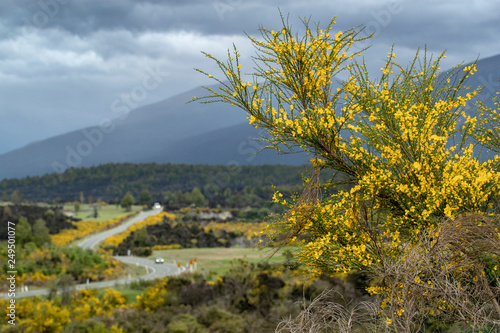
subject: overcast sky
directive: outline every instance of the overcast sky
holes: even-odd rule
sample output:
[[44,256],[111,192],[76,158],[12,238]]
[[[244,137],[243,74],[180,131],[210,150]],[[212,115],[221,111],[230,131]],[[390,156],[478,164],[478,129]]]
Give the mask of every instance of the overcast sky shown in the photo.
[[251,69],[250,57],[253,53],[244,32],[257,37],[260,25],[270,29],[280,29],[279,7],[284,14],[289,14],[294,27],[300,27],[299,15],[325,24],[334,16],[338,16],[336,29],[343,30],[360,24],[376,35],[370,42],[373,46],[365,54],[371,69],[377,71],[391,45],[395,45],[397,59],[406,63],[418,48],[426,45],[429,51],[436,53],[447,50],[447,62],[450,66],[462,61],[468,61],[500,54],[500,0],[417,0],[395,1],[367,0],[354,1],[340,0],[321,1],[289,0],[285,1],[263,0],[202,0],[196,1],[162,0],[1,0],[0,7],[0,153],[21,147],[28,143],[88,126],[98,125],[103,118],[113,118],[113,104],[135,94],[131,104],[144,105],[161,100],[209,82],[192,68],[197,67],[216,74],[214,65],[200,54],[201,49],[223,58],[228,47],[235,43],[241,51],[246,68]]

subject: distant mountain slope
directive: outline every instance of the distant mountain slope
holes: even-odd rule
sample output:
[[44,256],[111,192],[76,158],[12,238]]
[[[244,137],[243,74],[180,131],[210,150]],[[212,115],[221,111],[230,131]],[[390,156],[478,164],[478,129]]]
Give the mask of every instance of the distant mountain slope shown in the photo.
[[[109,126],[98,126],[72,132],[30,144],[23,148],[0,155],[0,179],[42,174],[62,171],[69,167],[81,167],[120,162],[145,163],[149,162],[168,163],[215,164],[235,163],[241,165],[270,163],[296,165],[302,164],[306,157],[294,154],[281,156],[270,150],[252,156],[262,145],[249,139],[258,136],[258,131],[248,125],[245,113],[241,110],[223,103],[205,104],[195,103],[185,104],[194,96],[204,95],[205,91],[201,87],[151,105],[144,106],[127,113],[127,108],[122,105],[115,107],[113,115],[119,117]],[[471,77],[469,84],[472,88],[482,85],[486,87],[479,97],[487,99],[498,90],[498,79],[500,75],[500,55],[479,60],[477,64],[477,73]],[[488,106],[494,106],[489,101]]]
[[[258,136],[258,132],[248,124],[244,112],[224,104],[202,104],[196,103],[186,104],[193,96],[204,94],[203,88],[198,88],[155,104],[145,106],[132,111],[122,119],[118,118],[106,126],[97,126],[75,131],[30,144],[20,149],[0,155],[0,179],[30,176],[62,171],[69,167],[81,167],[120,162],[158,162],[212,164],[223,164],[229,161],[236,161],[240,164],[260,164],[267,163],[299,165],[304,159],[294,161],[290,157],[282,161],[275,153],[267,152],[261,157],[246,159],[249,149],[242,146],[229,147],[228,143],[237,143],[247,140],[249,136]],[[230,129],[237,124],[241,130]],[[215,138],[208,139],[213,131]]]
[[499,91],[500,65],[500,55],[496,55],[491,57],[485,58],[478,61],[476,66],[477,70],[477,73],[469,78],[468,84],[473,88],[480,86],[484,86],[482,90],[478,97],[479,99],[485,99],[486,104],[490,107],[495,107],[491,100],[491,96],[493,96]]
[[220,164],[254,165],[271,164],[296,165],[304,164],[309,160],[305,153],[295,154],[285,154],[277,155],[277,151],[270,149],[263,149],[267,145],[261,140],[259,140],[261,132],[255,129],[246,122],[243,123],[185,139],[158,151],[156,155],[151,155],[151,162],[166,163],[176,163],[197,164],[202,163],[215,165]]

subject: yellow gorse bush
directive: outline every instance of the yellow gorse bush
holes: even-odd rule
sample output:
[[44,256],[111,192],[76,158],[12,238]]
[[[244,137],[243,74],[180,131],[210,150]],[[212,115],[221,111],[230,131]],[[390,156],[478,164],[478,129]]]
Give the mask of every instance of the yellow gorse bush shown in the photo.
[[[23,332],[63,332],[67,324],[74,321],[82,322],[97,316],[111,315],[114,309],[124,307],[126,302],[126,297],[120,292],[113,289],[105,288],[102,296],[98,296],[99,289],[84,289],[77,291],[73,291],[71,301],[69,305],[63,305],[57,301],[48,300],[37,297],[28,297],[16,300],[17,309],[16,314],[17,324]],[[113,325],[109,331],[118,333],[124,331]],[[0,305],[7,305],[8,300],[0,299]],[[4,323],[1,323],[0,328],[6,328],[7,327]]]
[[17,309],[16,312],[16,324],[22,332],[63,332],[65,327],[70,321],[70,313],[67,308],[62,308],[57,304],[50,300],[42,300],[39,298],[22,298],[16,300]]
[[[305,32],[303,36],[293,35],[287,22],[283,18],[283,28],[276,32],[261,28],[262,40],[249,36],[257,52],[251,82],[246,82],[236,46],[224,63],[208,53],[203,53],[217,63],[224,77],[209,76],[220,84],[219,91],[207,87],[209,95],[194,99],[205,103],[222,102],[241,107],[247,114],[251,125],[267,130],[269,146],[284,152],[299,147],[311,154],[316,173],[306,180],[304,193],[296,199],[283,198],[282,194],[276,193],[273,200],[288,208],[288,212],[269,229],[286,235],[284,243],[302,239],[299,256],[313,274],[366,270],[379,273],[391,263],[408,259],[407,252],[418,246],[421,233],[438,239],[442,234],[442,223],[467,214],[478,213],[485,216],[493,214],[500,187],[499,156],[491,152],[500,152],[499,100],[495,99],[496,110],[473,100],[481,90],[467,87],[467,79],[476,72],[475,63],[456,66],[444,73],[440,67],[445,53],[435,57],[419,51],[406,67],[397,63],[395,53],[390,50],[377,78],[370,78],[365,63],[355,60],[362,53],[353,47],[365,38],[359,38],[360,27],[334,33],[334,19],[323,31],[318,25],[313,32],[304,19]],[[393,315],[387,322],[395,323],[406,313],[392,298]],[[326,184],[319,183],[319,170],[332,170],[332,179]],[[335,85],[334,77],[341,73],[347,78]],[[467,267],[461,266],[460,270],[476,270],[472,260]],[[498,241],[498,234],[487,233]],[[370,290],[383,293],[386,288]],[[493,252],[485,248],[485,255]],[[400,288],[396,282],[391,288]]]
[[178,249],[182,248],[182,246],[178,244],[172,244],[168,245],[156,245],[152,247],[152,250],[165,250],[174,249]]
[[268,226],[268,222],[258,222],[254,223],[244,222],[218,222],[210,221],[204,228],[205,232],[213,231],[217,237],[221,235],[221,231],[239,233],[248,239],[251,239],[257,235],[262,230]]
[[164,287],[156,285],[152,286],[148,287],[146,291],[141,295],[136,296],[137,302],[134,307],[137,309],[145,310],[149,312],[155,312],[166,303],[166,296],[168,292]]
[[95,233],[103,230],[108,229],[120,224],[120,223],[134,215],[133,213],[124,216],[101,222],[95,221],[85,221],[71,222],[77,229],[64,229],[59,233],[51,236],[52,241],[55,245],[62,246],[67,245],[72,242],[76,240],[80,239],[92,233]]
[[125,240],[131,233],[135,231],[143,228],[149,225],[157,224],[163,222],[165,218],[173,220],[175,219],[175,215],[171,213],[165,212],[155,215],[151,216],[140,222],[136,223],[132,225],[126,230],[116,235],[108,237],[101,245],[106,245],[117,246]]

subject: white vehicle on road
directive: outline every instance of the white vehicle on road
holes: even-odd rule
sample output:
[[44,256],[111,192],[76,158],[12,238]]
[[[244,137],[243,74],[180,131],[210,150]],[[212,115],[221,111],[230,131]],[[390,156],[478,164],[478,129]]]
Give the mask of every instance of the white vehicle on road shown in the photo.
[[157,264],[162,264],[164,263],[164,259],[161,257],[156,257],[155,262]]

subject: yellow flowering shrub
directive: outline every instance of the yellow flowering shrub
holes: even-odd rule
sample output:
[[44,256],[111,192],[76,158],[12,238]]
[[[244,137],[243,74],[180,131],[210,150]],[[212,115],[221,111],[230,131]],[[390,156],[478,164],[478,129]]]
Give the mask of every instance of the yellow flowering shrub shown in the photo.
[[102,304],[101,300],[97,296],[97,289],[83,289],[77,292],[71,303],[71,310],[72,316],[75,320],[79,321],[83,321],[93,317],[97,315],[101,315],[105,313],[104,309],[102,308]]
[[134,306],[137,309],[142,309],[150,312],[154,312],[164,305],[166,300],[167,290],[162,286],[154,285],[149,287],[142,295],[136,296],[137,302]]
[[182,246],[178,244],[173,244],[169,245],[156,245],[151,248],[154,250],[163,250],[174,249],[178,249],[182,248]]
[[[55,333],[63,331],[66,324],[70,323],[70,316],[69,311],[65,308],[60,308],[50,300],[45,300],[34,303],[36,304],[31,303],[30,308],[23,306],[22,307],[19,312],[21,312],[21,309],[25,309],[29,312],[19,314],[20,318],[24,318],[20,321],[20,326],[25,329],[26,332],[53,332]],[[20,303],[25,303],[24,298]],[[25,302],[30,304],[30,301]]]
[[[49,282],[53,281],[55,282],[64,275],[69,274],[74,278],[77,283],[84,283],[88,279],[92,281],[112,280],[117,278],[125,273],[125,266],[122,262],[115,259],[107,253],[103,251],[94,252],[89,250],[85,250],[78,247],[58,247],[52,246],[48,248],[37,248],[26,254],[23,259],[19,264],[17,268],[18,275],[16,280],[20,286],[23,285],[31,288],[32,286],[47,287]],[[0,278],[5,279],[10,275],[6,272],[0,273]],[[6,290],[7,285],[1,285],[0,289]]]
[[261,230],[268,226],[268,222],[258,222],[254,223],[246,222],[218,222],[210,221],[204,228],[205,232],[213,231],[216,236],[220,236],[221,231],[239,233],[248,239],[251,239],[261,232]]
[[[71,318],[78,321],[83,321],[98,315],[107,315],[111,314],[113,309],[124,306],[126,302],[126,297],[119,291],[109,288],[105,288],[102,296],[99,296],[99,289],[83,289],[78,291],[74,291],[72,299],[68,307],[57,306],[55,312],[59,311],[63,309],[68,312]],[[36,311],[36,308],[41,301],[35,298],[35,301],[28,301],[21,304],[22,309],[27,308],[32,309],[30,313],[26,313],[26,315],[31,316],[33,311]],[[25,315],[25,310],[23,310],[23,315]]]
[[165,212],[155,215],[151,216],[140,222],[136,223],[132,225],[126,230],[116,235],[111,236],[107,238],[102,242],[101,246],[117,246],[127,238],[131,233],[135,231],[143,228],[149,225],[152,225],[160,223],[166,218],[171,220],[175,219],[175,215],[171,213]]
[[123,306],[126,302],[126,297],[121,292],[114,289],[109,288],[105,288],[104,290],[104,294],[102,297],[102,306],[105,311],[109,311],[117,307],[119,307]]
[[[209,95],[192,100],[201,100],[205,103],[222,102],[237,106],[247,113],[250,125],[265,129],[269,135],[269,147],[284,151],[300,148],[309,153],[316,172],[306,180],[304,193],[296,198],[285,198],[277,192],[273,200],[288,208],[287,213],[269,228],[285,238],[284,244],[300,239],[301,244],[298,256],[314,275],[355,270],[365,270],[382,277],[386,284],[382,289],[371,289],[390,296],[391,316],[387,321],[397,326],[397,317],[411,315],[404,311],[404,302],[391,293],[405,289],[397,278],[388,274],[394,263],[415,260],[409,254],[423,244],[422,237],[444,237],[443,224],[475,214],[485,216],[493,214],[500,187],[499,155],[480,155],[481,150],[500,151],[499,109],[495,110],[473,101],[481,89],[470,90],[466,85],[468,78],[476,72],[475,63],[457,66],[446,72],[441,71],[440,64],[445,57],[444,53],[436,57],[418,52],[406,67],[397,63],[392,49],[388,52],[386,61],[375,79],[370,78],[365,63],[357,61],[361,48],[354,48],[363,38],[358,38],[360,27],[334,33],[334,20],[324,29],[310,30],[308,21],[304,19],[305,32],[303,36],[293,33],[284,19],[283,27],[276,31],[261,28],[262,40],[250,36],[257,53],[251,82],[246,82],[236,46],[224,63],[208,53],[203,54],[217,63],[223,75],[222,79],[209,75],[221,85],[219,90],[207,88]],[[455,268],[448,276],[458,285],[486,275],[500,262],[496,256],[499,234],[490,232],[486,227],[498,226],[498,217],[488,223],[474,217],[480,227],[475,231],[484,236],[490,246],[471,252],[449,243],[443,249],[457,255],[446,257]],[[483,293],[496,292],[498,275],[491,274]],[[332,170],[331,180],[324,184],[319,181],[319,170]],[[430,302],[430,308],[420,313],[442,311],[448,306]],[[428,287],[436,283],[416,275],[413,284],[428,283]],[[334,87],[334,77],[341,74],[347,78]],[[493,303],[500,317],[500,306],[492,296],[487,302]],[[453,265],[458,257],[469,258],[458,265]],[[472,242],[474,236],[471,232],[463,242]],[[410,273],[416,266],[408,264],[405,269]],[[437,254],[423,251],[429,256]],[[431,264],[432,269],[441,269]]]
[[51,236],[52,242],[56,245],[62,246],[67,245],[72,242],[76,240],[80,239],[92,233],[96,233],[113,227],[118,225],[129,218],[135,214],[133,213],[124,216],[101,222],[95,221],[84,221],[72,222],[76,229],[64,229],[59,233]]
[[[103,294],[99,296],[100,293],[98,289],[85,289],[73,291],[70,303],[66,305],[61,304],[60,300],[46,300],[45,297],[29,297],[16,299],[16,325],[24,332],[63,332],[66,325],[73,321],[84,321],[100,315],[104,316],[108,316],[113,314],[114,309],[125,307],[126,297],[120,292],[114,289],[109,288],[105,288]],[[109,330],[116,333],[123,332],[117,325],[113,325]],[[0,306],[7,305],[9,300],[0,299]],[[0,324],[0,330],[8,327],[7,322]]]

